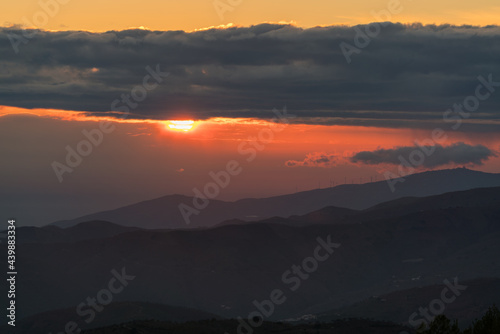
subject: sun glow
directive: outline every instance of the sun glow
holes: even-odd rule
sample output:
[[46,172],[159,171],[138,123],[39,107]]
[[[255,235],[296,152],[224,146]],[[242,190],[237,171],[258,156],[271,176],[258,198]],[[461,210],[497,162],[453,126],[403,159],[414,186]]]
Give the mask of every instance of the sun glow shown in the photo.
[[177,120],[173,121],[169,121],[168,124],[168,128],[171,130],[178,131],[182,131],[187,132],[193,129],[194,125],[195,122],[192,120]]

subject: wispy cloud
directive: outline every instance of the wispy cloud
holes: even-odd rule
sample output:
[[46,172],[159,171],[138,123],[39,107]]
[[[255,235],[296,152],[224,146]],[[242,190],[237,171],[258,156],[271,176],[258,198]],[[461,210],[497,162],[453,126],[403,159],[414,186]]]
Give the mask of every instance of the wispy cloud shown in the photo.
[[321,167],[326,168],[335,166],[337,162],[337,156],[333,154],[329,153],[319,152],[314,153],[306,154],[306,158],[300,161],[294,160],[289,160],[284,163],[288,167],[300,167],[298,166],[307,167]]

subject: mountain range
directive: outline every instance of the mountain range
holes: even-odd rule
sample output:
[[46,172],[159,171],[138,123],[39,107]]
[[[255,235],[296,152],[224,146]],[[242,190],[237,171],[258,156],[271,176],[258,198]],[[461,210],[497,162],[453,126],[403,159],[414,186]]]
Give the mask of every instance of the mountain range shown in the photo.
[[[477,187],[419,198],[415,193],[362,209],[328,206],[306,213],[279,217],[274,215],[264,220],[248,221],[232,217],[225,221],[218,221],[216,226],[193,229],[148,229],[141,226],[118,225],[119,221],[110,222],[95,220],[67,226],[24,227],[18,229],[18,272],[18,313],[22,323],[40,324],[40,312],[73,313],[78,323],[85,324],[74,311],[79,304],[106,287],[115,270],[134,277],[121,292],[113,296],[113,303],[128,306],[134,315],[141,303],[154,303],[176,308],[189,309],[224,318],[246,317],[256,309],[256,305],[270,299],[271,292],[278,289],[282,291],[287,300],[276,307],[266,320],[303,319],[336,319],[349,316],[368,317],[405,323],[417,305],[425,306],[439,294],[445,280],[457,279],[470,287],[446,312],[459,315],[468,321],[488,307],[498,296],[487,291],[499,291],[500,261],[500,187]],[[320,246],[322,257],[326,254],[325,244],[336,245],[325,261],[319,261],[307,275],[294,272],[294,266],[305,267]],[[463,173],[494,182],[498,175],[459,170],[425,173],[432,178]],[[115,304],[110,304],[108,316],[105,310],[97,315],[94,325],[113,317]],[[469,179],[454,187],[462,188],[473,183]],[[42,328],[59,332],[60,328],[48,328],[45,323]],[[0,258],[0,265],[6,265],[6,258]],[[333,192],[337,187],[320,191]],[[362,188],[368,185],[353,185]]]
[[[69,220],[55,222],[54,225],[61,227],[68,227],[89,221],[106,221],[125,226],[132,226],[151,229],[183,229],[205,227],[210,227],[225,221],[235,219],[245,221],[258,221],[276,216],[283,217],[289,217],[295,215],[303,215],[330,206],[358,210],[363,210],[378,204],[405,197],[422,197],[469,189],[500,186],[500,174],[494,174],[475,171],[463,168],[426,172],[410,175],[395,184],[393,193],[387,181],[382,181],[363,184],[346,184],[324,189],[318,189],[291,194],[259,199],[243,199],[232,202],[211,199],[207,207],[198,211],[193,204],[194,197],[179,195],[170,195],[111,210],[96,213]],[[189,216],[189,220],[185,220],[179,208],[182,204],[200,212]]]

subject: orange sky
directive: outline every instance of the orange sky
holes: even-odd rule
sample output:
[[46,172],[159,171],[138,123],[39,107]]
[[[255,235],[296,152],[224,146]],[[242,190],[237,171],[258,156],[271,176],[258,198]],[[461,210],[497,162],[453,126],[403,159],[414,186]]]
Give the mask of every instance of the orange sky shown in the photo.
[[[360,0],[342,1],[320,0],[303,1],[289,0],[252,0],[232,1],[234,6],[228,5],[228,0],[144,0],[140,1],[128,0],[88,0],[84,1],[70,0],[18,0],[3,3],[0,13],[0,25],[7,26],[15,24],[23,24],[49,30],[87,30],[96,31],[119,30],[141,26],[156,30],[184,30],[191,31],[196,29],[232,23],[245,26],[265,22],[294,21],[298,26],[309,27],[319,25],[346,24],[350,25],[378,21],[373,14],[395,7],[396,12],[388,17],[390,21],[407,22],[467,24],[479,25],[500,24],[500,5],[497,0],[456,1],[448,0],[439,1],[431,0]],[[218,4],[221,9],[217,12],[214,3]],[[44,8],[49,15],[43,14]]]
[[[353,126],[292,124],[277,133],[256,152],[255,159],[248,162],[253,141],[272,125],[264,120],[219,118],[196,122],[190,131],[171,131],[169,121],[105,118],[114,124],[114,134],[104,136],[101,144],[95,146],[79,166],[64,175],[64,182],[60,182],[53,168],[54,162],[67,162],[67,151],[85,141],[84,133],[99,126],[97,116],[89,117],[85,112],[45,109],[24,109],[0,105],[0,149],[4,160],[10,163],[0,166],[0,175],[11,175],[2,185],[8,195],[2,200],[13,214],[30,212],[37,217],[38,222],[28,221],[28,225],[45,223],[95,212],[169,194],[193,195],[192,189],[206,183],[210,171],[220,171],[231,159],[240,162],[244,172],[217,198],[223,200],[251,197],[263,197],[328,186],[345,182],[356,183],[383,180],[385,170],[396,171],[398,166],[384,164],[372,165],[351,162],[349,158],[359,152],[414,145],[414,141],[428,139],[432,130]],[[298,1],[292,0],[229,0],[199,0],[182,1],[178,0],[85,0],[18,0],[3,3],[0,13],[0,26],[20,25],[48,30],[72,30],[107,31],[142,27],[153,30],[181,30],[190,31],[216,26],[248,26],[266,22],[290,22],[301,27],[342,24],[352,25],[384,20],[402,23],[491,25],[500,23],[500,5],[497,0],[456,1],[414,0],[359,0],[343,1],[321,0]],[[487,133],[447,131],[448,139],[440,144],[444,146],[462,142],[469,145],[485,145],[496,154],[474,169],[492,172],[500,171],[500,139],[497,134]],[[321,163],[324,156],[331,165],[311,167],[308,162]]]
[[[0,166],[0,175],[10,175],[1,183],[9,196],[2,204],[19,215],[27,211],[37,216],[36,221],[26,216],[26,224],[33,225],[80,216],[170,194],[193,195],[193,189],[210,182],[209,173],[223,170],[229,161],[236,160],[244,170],[216,197],[221,200],[232,200],[251,197],[264,197],[326,187],[335,184],[383,181],[385,171],[397,172],[398,166],[383,164],[375,166],[349,162],[349,157],[360,151],[393,148],[397,146],[412,146],[415,139],[421,141],[430,137],[430,130],[398,129],[352,126],[329,126],[298,124],[290,124],[274,134],[274,138],[267,143],[259,142],[262,150],[255,150],[255,159],[249,161],[252,142],[272,124],[262,120],[219,118],[196,122],[193,130],[186,132],[169,130],[168,121],[138,120],[113,120],[114,132],[103,136],[102,144],[97,145],[72,172],[63,174],[64,182],[59,182],[53,168],[53,162],[67,163],[67,147],[75,149],[86,139],[84,132],[99,128],[97,117],[88,118],[77,112],[39,109],[30,110],[0,106],[0,150],[6,163]],[[497,135],[448,131],[449,138],[443,145],[459,142],[475,145],[481,144],[500,152],[500,139]],[[326,155],[333,158],[333,165],[319,167],[287,166],[288,161],[303,161],[311,156]],[[498,154],[473,169],[491,172],[500,171],[500,158]],[[244,145],[242,154],[239,145]]]
[[[396,166],[384,164],[374,166],[350,163],[349,158],[358,152],[392,148],[400,146],[413,146],[416,140],[424,144],[426,139],[431,138],[431,130],[417,129],[350,126],[332,126],[297,124],[286,124],[281,131],[275,131],[271,141],[262,145],[262,150],[256,150],[256,157],[249,165],[256,179],[265,171],[271,181],[279,175],[287,175],[286,181],[270,183],[270,189],[264,190],[279,193],[291,192],[286,186],[291,178],[303,189],[315,188],[320,180],[326,187],[331,177],[344,183],[344,177],[359,182],[359,175],[365,175],[364,183],[371,177],[383,178],[383,172],[396,170]],[[169,170],[162,171],[161,174],[177,175],[179,170],[190,176],[173,192],[182,193],[198,182],[212,169],[220,168],[219,164],[234,159],[245,161],[250,155],[239,152],[238,147],[246,142],[245,149],[253,147],[249,143],[255,140],[261,142],[260,134],[264,130],[271,128],[275,124],[259,119],[229,118],[215,118],[204,121],[196,121],[191,131],[172,131],[169,120],[146,120],[128,119],[120,120],[109,117],[88,117],[82,112],[65,111],[49,109],[27,109],[4,106],[0,108],[0,120],[19,115],[58,121],[56,124],[80,123],[79,127],[88,129],[96,127],[98,122],[103,119],[112,121],[119,131],[108,137],[119,137],[118,142],[136,141],[137,151],[144,146],[157,148],[168,147],[175,160],[168,162]],[[482,144],[495,150],[500,149],[500,137],[489,134],[471,133],[446,130],[447,139],[438,143],[445,146],[458,142],[474,145]],[[319,167],[285,167],[287,160],[303,161],[309,154],[330,154],[336,157],[336,162],[327,168]],[[494,172],[500,168],[500,157],[490,159],[484,166],[476,166],[475,169]],[[81,139],[81,134],[79,130],[71,135],[61,135],[61,142],[70,144]],[[205,156],[203,166],[194,166],[193,156]],[[251,188],[254,183],[263,191],[261,182],[255,180],[242,185],[242,189]],[[61,150],[53,159],[62,161],[65,151]],[[156,159],[149,157],[140,160],[148,161]],[[250,190],[248,195],[258,195]],[[67,174],[68,180],[75,176]],[[126,150],[133,150],[129,144]],[[227,198],[233,198],[229,192]]]

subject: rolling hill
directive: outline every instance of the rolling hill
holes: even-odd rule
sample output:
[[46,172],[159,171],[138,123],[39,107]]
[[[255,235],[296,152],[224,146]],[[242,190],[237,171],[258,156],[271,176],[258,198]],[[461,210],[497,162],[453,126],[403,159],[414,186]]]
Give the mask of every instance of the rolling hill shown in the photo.
[[[119,302],[106,305],[105,311],[99,312],[96,316],[94,320],[88,323],[79,320],[74,308],[63,309],[46,312],[29,317],[17,322],[15,331],[18,333],[43,334],[65,332],[65,327],[68,322],[76,322],[81,330],[110,326],[119,323],[142,320],[147,320],[185,322],[208,319],[219,319],[219,317],[209,313],[185,308],[142,302]],[[2,332],[9,333],[8,328],[4,328]]]
[[319,189],[292,194],[259,199],[244,199],[233,202],[222,201],[215,199],[211,200],[205,209],[199,210],[199,214],[190,216],[188,225],[184,219],[179,209],[179,205],[183,204],[193,207],[193,198],[181,195],[171,195],[135,204],[112,210],[95,213],[71,220],[55,222],[54,225],[62,227],[70,227],[82,222],[98,220],[106,221],[121,225],[152,229],[183,229],[213,226],[228,220],[257,221],[277,216],[286,218],[295,215],[303,215],[330,206],[358,210],[362,210],[381,203],[405,197],[422,197],[469,189],[500,186],[500,174],[493,174],[474,171],[463,168],[425,172],[408,176],[403,182],[396,185],[396,191],[392,192],[386,181],[361,184],[349,184],[323,189]]
[[[323,210],[319,224],[316,214],[306,215],[313,223],[296,226],[297,222],[269,223],[230,225],[207,229],[183,230],[133,230],[108,236],[70,242],[26,242],[17,251],[19,271],[24,274],[18,277],[19,292],[17,296],[20,318],[55,309],[73,308],[89,296],[95,296],[110,280],[112,270],[124,270],[135,278],[124,291],[114,297],[116,302],[139,301],[181,306],[227,317],[245,316],[254,309],[253,302],[268,299],[272,290],[281,289],[286,295],[287,301],[278,307],[270,318],[276,320],[343,308],[373,296],[419,287],[442,284],[443,279],[457,277],[463,280],[500,277],[500,207],[496,201],[500,196],[500,188],[470,190],[464,193],[447,193],[429,200],[405,200],[395,206],[389,203],[370,212],[363,211],[344,217],[345,221],[328,223],[328,213],[338,214],[337,210]],[[318,238],[327,241],[330,235],[331,241],[342,245],[327,259],[321,263],[292,291],[290,281],[283,278],[284,273],[310,258],[319,244]],[[450,198],[474,198],[473,202],[450,205]],[[395,210],[401,205],[409,205],[408,210]],[[0,258],[0,265],[5,265],[6,258]],[[78,229],[85,230],[87,224],[81,224]]]

